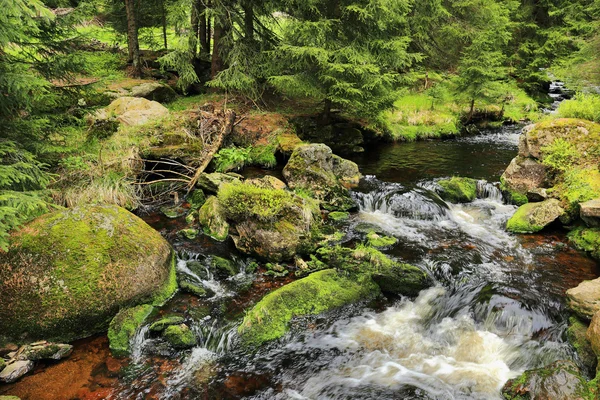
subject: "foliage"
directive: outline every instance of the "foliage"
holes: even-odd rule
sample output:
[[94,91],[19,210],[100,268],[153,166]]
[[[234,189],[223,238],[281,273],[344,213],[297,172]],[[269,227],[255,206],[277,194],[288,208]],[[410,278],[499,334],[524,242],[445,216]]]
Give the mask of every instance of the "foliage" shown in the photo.
[[236,182],[223,185],[219,191],[218,198],[228,219],[239,221],[251,217],[256,218],[262,221],[273,221],[284,210],[286,206],[294,202],[292,194],[283,190],[267,189],[259,188],[252,185]]
[[579,93],[572,99],[564,101],[559,105],[558,112],[559,116],[566,118],[578,118],[598,122],[600,122],[600,95],[592,94]]
[[543,160],[543,164],[556,170],[564,172],[568,170],[581,155],[573,143],[562,138],[559,138],[553,141],[551,145],[542,147],[541,149],[546,155]]

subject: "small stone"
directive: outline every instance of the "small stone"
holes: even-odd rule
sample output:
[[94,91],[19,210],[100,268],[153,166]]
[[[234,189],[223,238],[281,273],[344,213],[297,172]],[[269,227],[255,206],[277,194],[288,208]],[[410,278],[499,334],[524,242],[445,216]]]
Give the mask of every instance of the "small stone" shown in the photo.
[[29,360],[21,360],[10,363],[0,372],[0,382],[9,383],[14,382],[32,370],[34,366],[33,362]]
[[179,325],[184,322],[184,318],[180,316],[168,316],[161,319],[155,322],[150,325],[149,330],[155,332],[160,332],[164,330],[169,326],[174,325]]
[[164,207],[160,208],[161,213],[167,217],[167,218],[174,219],[178,218],[186,214],[187,212],[188,211],[184,208],[179,206],[174,206],[170,207]]
[[186,238],[189,240],[193,240],[198,236],[199,232],[197,229],[185,229],[178,231],[178,235]]
[[172,325],[166,328],[167,329],[163,332],[163,336],[174,348],[189,348],[194,346],[197,342],[196,338],[194,334],[186,324],[182,324],[180,325]]
[[8,353],[17,351],[19,348],[19,346],[13,343],[10,343],[0,347],[0,357],[8,354]]
[[192,283],[187,281],[182,281],[179,285],[181,290],[184,292],[192,294],[198,297],[207,297],[208,292],[201,286]]
[[74,346],[67,344],[44,343],[38,344],[33,344],[28,346],[24,346],[23,350],[19,356],[19,359],[24,360],[30,360],[35,361],[45,359],[59,360],[69,356],[72,352]]
[[199,211],[199,221],[203,228],[205,234],[218,241],[222,241],[226,240],[229,234],[229,225],[223,215],[222,209],[219,200],[214,196],[210,196]]

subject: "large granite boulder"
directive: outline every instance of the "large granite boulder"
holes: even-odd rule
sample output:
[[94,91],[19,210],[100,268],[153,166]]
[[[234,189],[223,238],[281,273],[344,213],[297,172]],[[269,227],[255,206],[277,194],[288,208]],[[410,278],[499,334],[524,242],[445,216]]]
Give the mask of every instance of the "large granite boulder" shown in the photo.
[[331,149],[323,144],[309,144],[296,147],[283,171],[283,175],[291,189],[306,191],[313,197],[321,201],[324,208],[330,210],[344,211],[357,207],[350,194],[348,189],[357,185],[361,177],[358,167],[355,163],[333,154]]
[[600,199],[594,199],[589,201],[581,203],[580,206],[580,216],[583,221],[589,226],[598,227],[600,224]]
[[169,114],[169,110],[161,104],[155,101],[151,101],[144,98],[130,97],[122,97],[113,101],[110,105],[103,109],[99,110],[92,116],[88,119],[91,125],[96,125],[108,120],[115,120],[126,126],[133,126],[142,125],[154,120],[162,118]]
[[502,176],[502,183],[511,190],[518,193],[525,194],[539,188],[546,188],[548,183],[547,168],[541,162],[534,159],[518,156],[512,160],[508,167]]
[[560,217],[564,212],[560,205],[559,201],[555,199],[551,199],[537,203],[529,203],[521,206],[507,222],[507,230],[516,233],[532,233],[540,231]]
[[177,93],[169,86],[156,82],[148,82],[133,87],[131,90],[131,96],[135,97],[139,97],[158,102],[162,103],[172,101],[177,97]]
[[44,215],[11,235],[9,251],[0,253],[0,321],[0,343],[2,338],[18,342],[45,339],[66,342],[107,330],[110,320],[121,308],[138,304],[164,302],[176,289],[174,259],[170,245],[160,234],[130,212],[117,206],[99,205],[73,208]]

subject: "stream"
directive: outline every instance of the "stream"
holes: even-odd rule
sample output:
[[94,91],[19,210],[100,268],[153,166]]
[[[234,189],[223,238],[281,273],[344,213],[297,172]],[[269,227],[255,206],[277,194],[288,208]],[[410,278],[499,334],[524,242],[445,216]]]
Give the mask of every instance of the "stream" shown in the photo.
[[[508,126],[501,129],[451,140],[379,145],[353,158],[365,176],[353,194],[360,208],[344,226],[346,244],[360,239],[365,226],[400,239],[386,254],[421,268],[433,278],[435,285],[413,298],[386,298],[350,306],[321,315],[294,320],[291,331],[281,340],[263,347],[256,353],[247,353],[238,343],[236,330],[245,310],[267,293],[291,281],[293,277],[274,277],[245,271],[252,260],[238,253],[230,242],[218,243],[204,237],[189,242],[175,235],[186,223],[180,219],[171,221],[155,213],[143,218],[168,238],[178,253],[177,274],[210,289],[213,295],[207,300],[179,293],[158,314],[183,314],[199,341],[192,350],[174,351],[144,326],[132,341],[133,353],[129,361],[111,358],[105,336],[76,342],[74,360],[39,366],[34,374],[2,389],[7,393],[18,395],[23,399],[68,398],[157,399],[500,399],[503,383],[528,369],[541,367],[559,359],[578,359],[565,338],[568,316],[563,293],[583,280],[598,277],[597,263],[568,246],[563,232],[550,230],[536,235],[515,236],[506,232],[504,226],[517,207],[505,204],[497,185],[500,175],[516,154],[521,126]],[[472,203],[455,205],[444,202],[435,193],[436,181],[453,175],[479,179],[477,200]],[[217,279],[207,268],[213,255],[233,259],[241,272],[227,279]],[[83,381],[71,384],[57,369],[69,362],[84,375]],[[271,172],[252,170],[251,175]],[[64,380],[52,377],[60,373]]]

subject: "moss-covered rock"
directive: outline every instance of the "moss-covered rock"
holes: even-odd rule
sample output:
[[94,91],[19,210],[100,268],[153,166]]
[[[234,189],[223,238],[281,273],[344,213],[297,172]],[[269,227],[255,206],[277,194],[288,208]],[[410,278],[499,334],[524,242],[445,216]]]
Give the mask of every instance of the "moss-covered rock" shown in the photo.
[[113,355],[117,357],[124,357],[130,354],[130,341],[149,315],[153,310],[153,305],[141,305],[120,311],[111,321],[108,332],[109,346]]
[[554,198],[543,202],[526,204],[520,207],[511,218],[507,221],[507,230],[514,233],[532,233],[540,231],[560,217],[565,212],[560,206],[560,202]]
[[350,214],[347,212],[341,212],[336,211],[332,212],[327,215],[327,219],[336,222],[346,221],[350,218]]
[[213,256],[211,260],[211,267],[215,270],[215,274],[219,277],[223,279],[233,276],[237,275],[239,273],[239,269],[233,261],[217,256]]
[[284,286],[268,294],[248,312],[238,330],[243,341],[250,345],[260,345],[266,342],[282,337],[289,329],[289,322],[295,317],[306,315],[315,315],[368,297],[375,296],[379,293],[378,287],[367,277],[362,277],[362,281],[350,278],[331,269],[314,273],[306,277]]
[[177,232],[178,236],[183,237],[189,240],[193,240],[198,236],[199,232],[197,229],[187,228],[189,229],[184,229]]
[[155,322],[150,325],[149,330],[153,332],[161,332],[165,330],[168,326],[175,325],[179,325],[185,322],[183,317],[174,315],[175,316],[169,316],[162,318]]
[[575,364],[569,361],[558,361],[543,368],[532,370],[528,370],[519,377],[508,381],[503,388],[502,392],[505,399],[510,400],[542,399],[563,400],[586,399],[591,398],[586,381]]
[[196,189],[190,193],[186,200],[190,205],[191,210],[196,210],[202,207],[206,201],[206,197],[202,189]]
[[197,342],[196,336],[194,334],[187,325],[183,324],[178,325],[171,325],[166,328],[163,333],[163,336],[167,342],[168,342],[174,347],[180,349],[189,348],[194,346]]
[[595,259],[600,260],[600,228],[589,228],[579,227],[570,232],[568,236],[570,243],[574,245],[578,250],[589,252]]
[[228,183],[239,181],[241,180],[239,175],[231,173],[220,173],[216,172],[211,174],[205,173],[201,174],[196,185],[205,192],[210,193],[217,194],[223,184]]
[[574,316],[569,318],[569,327],[567,331],[567,338],[569,342],[575,349],[581,362],[585,367],[588,373],[595,372],[597,361],[597,357],[592,348],[590,343],[586,337],[586,333],[588,329],[588,324]]
[[165,207],[161,207],[160,210],[163,215],[170,219],[175,219],[183,216],[186,215],[186,214],[188,210],[180,206],[167,206]]
[[179,283],[179,284],[181,291],[194,295],[201,298],[203,297],[207,297],[208,293],[206,289],[200,285],[184,280]]
[[347,188],[357,185],[361,176],[357,164],[333,154],[330,148],[322,144],[309,144],[296,147],[283,171],[284,177],[287,181],[290,188],[310,192],[313,197],[321,201],[324,208],[330,210],[346,211],[355,208],[356,205]]
[[255,178],[246,180],[245,182],[260,188],[267,189],[273,189],[277,190],[286,189],[287,185],[279,179],[275,177],[269,175],[259,178]]
[[502,188],[513,194],[515,200],[523,200],[528,192],[537,188],[541,188],[548,187],[549,177],[547,167],[537,160],[518,156],[512,160],[501,178]]
[[99,110],[92,116],[88,117],[88,122],[93,125],[102,121],[113,120],[115,119],[124,125],[131,126],[142,125],[154,120],[166,117],[169,113],[168,109],[156,101],[151,101],[144,98],[128,97],[122,97],[113,101],[109,106],[104,109]]
[[47,214],[33,221],[11,236],[9,250],[0,254],[0,319],[2,323],[0,335],[18,342],[43,339],[61,342],[66,342],[106,330],[112,318],[120,309],[139,304],[152,303],[157,304],[166,301],[177,289],[174,259],[170,246],[162,236],[140,219],[126,210],[115,206],[86,206]]
[[305,199],[285,190],[265,189],[246,183],[232,183],[223,185],[218,196],[224,214],[227,219],[235,228],[237,235],[233,236],[234,243],[239,250],[269,260],[277,262],[293,258],[295,254],[303,249],[306,244],[312,240],[311,231],[312,227],[319,224],[320,218],[319,208],[316,202],[310,199]]
[[591,349],[596,356],[596,357],[600,357],[600,312],[596,312],[593,317],[586,332],[586,338],[590,345]]
[[441,180],[436,183],[441,187],[440,196],[445,200],[454,203],[466,203],[471,202],[477,198],[477,181],[473,179],[458,177],[452,177],[451,179]]
[[301,139],[294,133],[284,133],[278,136],[278,150],[283,153],[288,155],[292,153],[294,149],[303,143]]
[[368,246],[379,248],[384,248],[389,247],[394,245],[398,242],[397,238],[380,235],[374,231],[370,231],[366,236]]
[[199,221],[203,228],[203,232],[207,235],[218,241],[222,241],[226,240],[229,234],[229,225],[225,219],[220,202],[215,196],[212,196],[207,199],[205,203],[199,211]]

